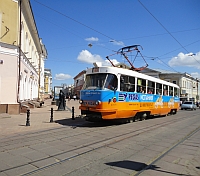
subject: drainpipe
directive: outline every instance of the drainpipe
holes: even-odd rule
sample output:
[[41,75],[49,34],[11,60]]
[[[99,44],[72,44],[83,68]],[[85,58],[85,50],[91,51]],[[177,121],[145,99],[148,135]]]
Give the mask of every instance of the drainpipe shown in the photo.
[[41,76],[41,54],[39,54],[39,65],[38,70],[39,68],[38,75],[39,73],[38,84],[38,101],[42,100],[41,99],[40,94],[41,82],[40,84]]
[[22,0],[19,0],[19,11],[20,9],[19,14],[19,65],[18,72],[19,70],[18,75],[18,87],[17,98],[17,102],[20,103],[20,96],[19,98],[20,94],[20,81],[21,67],[21,6]]

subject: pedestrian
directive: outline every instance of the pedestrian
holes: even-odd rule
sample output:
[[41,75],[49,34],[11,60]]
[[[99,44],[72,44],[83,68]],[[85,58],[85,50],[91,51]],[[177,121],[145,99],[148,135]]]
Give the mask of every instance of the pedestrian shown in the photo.
[[73,96],[74,102],[76,99],[76,95]]
[[59,97],[59,103],[58,110],[65,110],[65,95],[62,90],[60,90]]

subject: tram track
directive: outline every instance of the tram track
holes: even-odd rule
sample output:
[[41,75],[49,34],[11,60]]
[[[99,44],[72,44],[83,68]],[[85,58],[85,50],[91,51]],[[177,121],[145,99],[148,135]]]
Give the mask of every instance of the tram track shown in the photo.
[[[31,175],[54,166],[61,163],[66,162],[71,159],[76,158],[80,156],[105,147],[119,142],[132,137],[140,135],[149,131],[151,131],[157,129],[161,127],[164,127],[168,125],[173,124],[177,122],[180,122],[180,120],[187,120],[188,118],[186,115],[185,117],[177,118],[171,121],[169,121],[153,125],[147,127],[141,128],[137,130],[129,131],[125,133],[112,137],[97,141],[97,142],[90,143],[86,145],[80,146],[82,147],[77,147],[72,150],[65,151],[61,153],[37,160],[30,162],[29,162],[26,164],[15,167],[9,168],[10,169],[1,170],[0,173],[3,172],[23,166],[31,164],[32,166],[36,162],[44,160],[48,158],[56,157],[57,155],[64,154],[69,152],[74,151],[85,148],[90,147],[91,149],[81,153],[74,155],[48,165],[43,167],[41,167],[31,171],[24,174],[22,175]],[[72,137],[74,137],[74,135],[73,135],[61,138],[60,139],[60,140]],[[111,128],[117,127],[115,126],[108,126]],[[98,147],[93,147],[91,146],[96,146],[99,145]],[[99,131],[99,129],[97,130],[95,130],[95,132]],[[149,164],[150,165],[154,164],[153,163],[153,162]],[[87,134],[88,132],[84,133]]]
[[[121,135],[119,135],[114,138],[109,138],[96,142],[85,145],[81,147],[75,148],[74,150],[82,149],[83,148],[102,143],[104,144],[97,147],[96,147],[81,153],[68,157],[59,161],[43,167],[37,169],[26,173],[25,172],[24,176],[29,175],[31,175],[41,171],[47,169],[51,167],[53,167],[64,162],[66,162],[71,159],[73,159],[80,156],[105,147],[119,142],[132,137],[145,133],[149,131],[151,131],[160,127],[164,127],[173,123],[180,121],[180,119],[178,119],[168,122],[166,122],[161,124],[153,125],[149,127],[144,129],[145,128],[140,129],[136,131],[129,132]],[[167,152],[171,151],[168,149],[167,151],[163,153],[163,157]],[[153,162],[149,164],[149,168],[153,163],[155,162]],[[178,145],[176,144],[172,147],[176,147]],[[62,152],[64,153],[71,152],[69,151],[65,151],[67,152]],[[182,120],[185,120],[187,118],[182,118]],[[186,140],[186,136],[184,139]],[[180,144],[181,142],[177,143]],[[57,156],[55,155],[56,156],[51,156],[53,157]],[[135,132],[135,134],[132,133]],[[158,157],[157,161],[159,159]],[[31,164],[30,162],[29,164]]]
[[137,176],[141,174],[145,171],[151,168],[152,166],[153,165],[160,160],[165,156],[172,150],[188,139],[198,132],[200,131],[200,126],[198,127],[187,135],[182,139],[180,140],[176,143],[164,151],[154,159],[152,160],[154,161],[149,162],[145,168],[144,168],[140,171],[135,174],[136,173],[130,175],[133,176]]
[[[61,130],[61,129],[65,130],[67,128],[65,127],[59,127],[55,129],[51,129],[34,132],[23,134],[19,136],[20,135],[16,136],[13,136],[10,138],[5,138],[7,139],[3,142],[8,145],[4,145],[4,147],[5,147],[9,145],[10,145],[10,141],[12,141],[13,145],[14,143],[16,144],[18,143],[19,137],[26,137],[31,135],[35,135],[34,137],[39,139],[40,143],[41,143],[44,141],[41,139],[43,134],[41,133],[52,132],[53,135],[57,130]],[[79,133],[74,135],[72,132],[72,135],[68,135],[64,137],[58,139],[61,140],[62,140],[75,137],[80,135]],[[114,128],[118,125],[111,126],[113,125],[104,127],[102,128],[105,129],[110,128]],[[136,132],[137,130],[135,131],[130,131],[126,133],[119,135],[119,136],[123,136],[130,133]],[[72,128],[81,127],[81,124],[80,123],[76,125],[73,125],[71,126]],[[101,129],[96,129],[91,131],[96,132],[103,129]],[[182,120],[187,119],[187,116],[183,117],[180,118]],[[169,122],[164,122],[164,124],[167,123],[174,123],[171,121]],[[145,126],[144,128],[138,129],[140,130],[147,129]],[[176,120],[175,118],[175,121],[179,121],[179,118],[177,118]],[[86,133],[80,133],[82,134],[86,134],[89,132],[84,132]],[[27,146],[23,146],[25,147],[29,147],[29,145],[25,145]],[[52,143],[55,140],[51,140]],[[35,143],[38,144],[39,144],[39,142]],[[16,137],[16,139],[11,139],[14,138],[15,138]],[[31,140],[31,138],[28,139]],[[133,122],[136,123],[138,122]],[[117,137],[118,137],[118,136],[114,136]],[[123,125],[125,125],[124,123]],[[153,126],[155,126],[154,124]],[[16,143],[14,142],[16,141]]]

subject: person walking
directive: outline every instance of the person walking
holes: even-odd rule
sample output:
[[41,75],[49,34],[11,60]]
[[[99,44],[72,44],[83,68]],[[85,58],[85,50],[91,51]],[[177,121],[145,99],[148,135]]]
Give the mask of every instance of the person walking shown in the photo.
[[63,91],[61,90],[60,89],[59,98],[59,103],[58,110],[65,110],[65,95]]

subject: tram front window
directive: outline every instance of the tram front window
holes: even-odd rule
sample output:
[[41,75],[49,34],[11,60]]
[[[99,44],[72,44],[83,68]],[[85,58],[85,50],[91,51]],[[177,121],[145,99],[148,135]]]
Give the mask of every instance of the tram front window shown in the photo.
[[110,74],[108,74],[107,77],[105,84],[105,86],[104,86],[106,89],[115,90],[117,89],[117,79],[116,75]]
[[85,90],[101,90],[105,88],[113,90],[116,89],[117,85],[117,77],[115,75],[111,74],[101,73],[103,74],[95,74],[87,75],[86,78],[85,83],[82,89]]
[[85,83],[83,87],[83,91],[85,89],[89,90],[92,89],[97,90],[101,90],[103,87],[107,74],[90,74],[92,75],[87,75],[85,81]]

